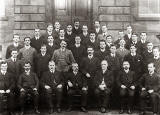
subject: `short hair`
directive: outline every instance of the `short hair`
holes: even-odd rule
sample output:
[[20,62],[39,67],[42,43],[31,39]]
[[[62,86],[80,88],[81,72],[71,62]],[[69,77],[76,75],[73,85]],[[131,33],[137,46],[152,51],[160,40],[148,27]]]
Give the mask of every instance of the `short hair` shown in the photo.
[[55,65],[55,61],[51,59],[48,64],[53,62]]
[[30,61],[29,60],[25,60],[24,65],[27,64],[28,64],[32,65]]
[[147,36],[147,33],[146,32],[142,32],[139,34],[145,33]]
[[153,64],[153,67],[155,67],[155,66],[154,62],[149,62],[148,65]]
[[111,37],[112,39],[112,35],[107,35],[107,37],[105,38]]
[[130,64],[128,60],[124,60],[123,63],[126,62],[128,62]]
[[80,18],[75,18],[74,20],[74,24],[76,22],[80,22],[79,19]]
[[41,47],[42,48],[43,47],[47,47],[46,44],[42,44]]
[[14,48],[13,48],[11,52],[13,51],[17,51],[18,53],[18,49]]
[[75,38],[77,37],[82,38],[78,35],[76,35]]
[[3,65],[1,64],[6,64],[8,63],[4,60],[2,60],[0,64]]
[[88,46],[87,49],[90,48],[94,49],[93,50],[95,49],[91,46]]
[[49,23],[48,22],[47,27],[49,26],[53,26],[53,24],[51,23]]
[[114,44],[112,44],[111,43],[110,48],[112,47],[116,47],[116,45]]
[[156,49],[159,51],[159,47],[158,46],[154,46],[153,49],[153,50]]
[[29,38],[31,41],[31,38],[29,37],[25,37],[24,40],[25,42],[25,39]]
[[18,34],[13,34],[13,39],[15,35],[16,36],[19,36],[20,39],[20,35]]
[[89,34],[90,33],[91,34],[95,34],[95,31],[94,30],[90,30]]
[[101,65],[102,63],[103,62],[107,62],[107,66],[108,65],[108,61],[105,59],[101,61]]
[[106,45],[106,41],[104,40],[100,40],[100,42],[105,42]]

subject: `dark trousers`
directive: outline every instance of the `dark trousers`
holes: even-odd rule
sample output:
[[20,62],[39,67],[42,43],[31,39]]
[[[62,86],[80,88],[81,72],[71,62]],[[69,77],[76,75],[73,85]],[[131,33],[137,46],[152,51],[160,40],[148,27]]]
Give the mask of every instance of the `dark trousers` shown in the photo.
[[98,106],[103,107],[105,107],[105,109],[108,105],[110,97],[110,94],[111,90],[109,89],[101,90],[98,88],[96,88],[95,91],[95,95],[98,102]]
[[15,107],[14,102],[14,94],[15,93],[12,92],[8,93],[0,94],[0,100],[2,105],[0,105],[2,109],[7,109],[11,112],[15,111],[14,110],[14,105]]
[[146,104],[145,102],[147,102],[145,101],[149,99],[151,103],[154,114],[155,113],[159,112],[158,111],[158,105],[159,101],[160,97],[159,99],[159,94],[155,92],[151,93],[152,94],[149,93],[145,90],[140,93],[140,98],[141,102],[140,100],[141,110],[144,111],[144,108]]
[[76,88],[76,89],[69,88],[68,91],[67,95],[68,93],[68,102],[69,106],[72,106],[73,95],[78,94],[82,95],[81,96],[81,105],[82,107],[86,107],[87,105],[87,96],[88,92],[89,91],[80,89]]
[[124,109],[125,104],[127,104],[127,106],[130,110],[132,108],[134,99],[135,92],[136,91],[129,88],[120,88],[120,96],[121,100],[120,101],[121,105],[121,109]]
[[57,95],[56,96],[56,100],[57,102],[56,106],[58,109],[61,105],[62,98],[63,92],[63,88],[48,88],[50,89],[45,89],[46,97],[47,99],[46,100],[49,105],[49,108],[53,108],[53,94]]
[[37,108],[38,108],[38,106],[39,94],[37,90],[29,89],[25,89],[25,91],[21,91],[20,94],[20,104],[22,109],[24,109],[25,99],[28,97],[26,96],[31,96],[31,98],[33,98],[34,107]]

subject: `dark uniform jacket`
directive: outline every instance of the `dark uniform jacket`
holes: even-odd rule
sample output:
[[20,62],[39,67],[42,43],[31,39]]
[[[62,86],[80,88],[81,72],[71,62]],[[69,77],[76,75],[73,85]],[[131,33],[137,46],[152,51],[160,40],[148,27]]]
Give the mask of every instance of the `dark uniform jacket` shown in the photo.
[[100,62],[105,59],[105,57],[109,55],[109,53],[106,49],[103,53],[101,50],[97,50],[99,51],[95,51],[95,57],[97,57],[100,61]]
[[20,76],[18,82],[18,86],[20,89],[23,88],[28,88],[26,89],[31,88],[37,88],[38,90],[39,86],[39,81],[37,76],[34,72],[30,71],[30,75],[26,75],[26,74],[24,71]]
[[108,70],[104,73],[103,74],[102,70],[101,70],[97,71],[97,72],[94,79],[94,83],[96,88],[98,88],[101,83],[102,83],[103,80],[103,78],[107,89],[111,89],[113,84],[113,73],[109,70]]
[[127,73],[123,70],[121,71],[120,71],[118,76],[117,79],[117,83],[120,88],[122,84],[123,86],[124,84],[127,88],[131,88],[129,87],[133,85],[136,86],[136,82],[137,83],[135,79],[135,72],[129,70],[129,72]]
[[78,29],[75,29],[74,25],[73,28],[72,32],[76,35],[80,35],[82,32],[82,30],[80,26]]
[[65,37],[68,41],[68,48],[70,49],[71,46],[75,44],[75,34],[73,32],[69,35],[66,31],[65,36]]
[[63,84],[62,85],[64,84],[64,80],[63,77],[60,72],[56,71],[53,73],[52,73],[49,71],[45,72],[44,72],[42,76],[41,81],[42,86],[48,85],[49,86],[52,88],[56,88],[59,84]]

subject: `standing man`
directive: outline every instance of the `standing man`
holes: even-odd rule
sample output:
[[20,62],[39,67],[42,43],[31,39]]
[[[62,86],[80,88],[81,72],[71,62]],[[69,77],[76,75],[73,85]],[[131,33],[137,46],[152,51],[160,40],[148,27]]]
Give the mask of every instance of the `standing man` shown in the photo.
[[54,26],[53,34],[53,38],[57,39],[58,37],[59,39],[59,31],[61,26],[59,22],[60,21],[55,21]]
[[101,26],[102,30],[102,33],[98,34],[97,38],[97,42],[99,42],[101,40],[105,40],[106,42],[106,38],[108,35],[108,29],[106,24],[102,24],[102,28]]
[[101,23],[97,20],[95,20],[94,23],[94,30],[96,34],[96,40],[99,33],[100,35],[102,32],[100,24]]
[[154,63],[152,63],[152,62],[148,64],[148,72],[143,75],[140,81],[142,82],[140,82],[141,90],[140,96],[141,100],[140,98],[141,104],[141,115],[144,115],[144,110],[146,97],[148,99],[147,97],[149,97],[150,100],[151,98],[152,110],[154,114],[155,115],[157,115],[158,111],[159,110],[158,105],[160,98],[158,91],[159,91],[160,87],[160,78],[159,74],[156,73],[155,70],[156,69]]
[[40,113],[38,109],[38,99],[39,95],[38,91],[39,85],[39,81],[37,75],[33,72],[31,70],[31,63],[28,61],[27,60],[24,64],[24,71],[20,76],[18,82],[18,86],[20,90],[20,99],[21,111],[20,115],[23,115],[24,113],[24,106],[26,97],[28,93],[32,96],[34,104],[35,113],[38,114]]
[[60,42],[60,48],[54,51],[52,58],[52,60],[54,60],[56,67],[57,71],[64,72],[68,72],[71,67],[71,64],[75,62],[75,60],[71,51],[72,50],[69,50],[65,47],[67,47],[67,42],[63,40]]
[[83,44],[84,44],[89,40],[89,36],[88,29],[87,25],[83,25],[82,28],[82,34],[80,34],[81,39],[82,43]]
[[76,35],[80,35],[82,32],[82,30],[80,26],[80,22],[78,18],[74,19],[73,34],[74,33]]
[[44,73],[43,73],[41,81],[41,83],[43,87],[44,89],[45,87],[45,91],[47,102],[49,106],[49,113],[52,114],[54,110],[53,106],[54,107],[52,100],[53,102],[53,98],[52,94],[54,93],[56,94],[57,106],[56,104],[57,110],[57,112],[60,113],[61,111],[61,103],[62,99],[63,87],[64,82],[63,80],[63,76],[56,70],[55,63],[53,60],[51,60],[48,65],[49,71],[48,71]]
[[[98,102],[98,104],[100,107],[100,111],[101,113],[105,113],[108,106],[108,104],[110,99],[110,95],[112,90],[113,80],[113,75],[111,71],[109,70],[108,69],[108,62],[105,60],[104,59],[101,63],[101,70],[97,71],[97,72],[94,79],[95,90],[95,94],[97,98]],[[101,98],[101,94],[103,94],[102,96]]]
[[127,113],[130,114],[133,112],[131,111],[132,109],[134,99],[135,91],[136,84],[135,81],[135,74],[134,72],[130,70],[130,63],[128,61],[124,61],[123,64],[123,70],[119,72],[119,75],[117,79],[117,83],[120,91],[120,95],[121,109],[119,113],[121,114],[125,113],[124,112],[125,103],[127,103],[127,107],[128,109]]
[[72,103],[73,95],[76,94],[81,94],[81,109],[83,112],[87,112],[86,108],[87,104],[87,100],[88,88],[87,84],[86,79],[83,75],[83,74],[79,72],[79,68],[77,63],[73,63],[72,66],[72,72],[71,70],[68,74],[67,81],[67,85],[68,89],[67,92],[68,96],[68,100],[69,108],[68,107],[67,111],[71,111],[72,107]]
[[20,41],[20,36],[18,34],[14,34],[13,37],[13,43],[7,47],[6,54],[6,59],[10,58],[11,57],[11,53],[13,49],[17,49],[18,53],[19,51],[23,46],[19,43]]

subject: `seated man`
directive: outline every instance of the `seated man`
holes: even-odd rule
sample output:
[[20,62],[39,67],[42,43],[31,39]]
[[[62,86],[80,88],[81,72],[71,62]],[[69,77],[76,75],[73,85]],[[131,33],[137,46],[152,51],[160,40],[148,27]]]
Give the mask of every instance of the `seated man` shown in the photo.
[[31,71],[31,63],[28,61],[27,60],[24,64],[24,71],[20,76],[18,82],[18,86],[20,89],[20,100],[21,110],[21,114],[19,115],[23,115],[24,113],[24,105],[25,99],[27,95],[28,94],[29,94],[33,97],[34,105],[35,113],[39,114],[40,112],[38,110],[38,99],[39,95],[38,93],[39,81],[37,75]]
[[[2,100],[0,100],[1,101],[3,100],[3,98],[6,94],[7,98],[7,106],[9,110],[10,114],[11,115],[13,115],[13,99],[14,101],[13,97],[14,99],[13,92],[14,84],[12,78],[13,77],[12,74],[8,73],[7,70],[7,66],[8,68],[7,62],[3,61],[2,60],[0,67],[1,68],[0,71],[0,99],[2,99]],[[4,104],[3,107],[5,106]]]
[[[95,83],[96,88],[95,89],[95,94],[97,98],[99,103],[98,103],[100,106],[101,107],[100,112],[105,113],[106,111],[106,107],[107,107],[111,92],[112,88],[113,80],[113,75],[111,71],[109,70],[108,69],[108,62],[105,60],[104,59],[101,63],[101,70],[100,70],[96,73],[94,81]],[[100,94],[102,94],[102,98],[101,96]]]
[[151,100],[153,111],[154,115],[157,115],[158,109],[159,96],[158,91],[160,88],[160,78],[159,73],[158,75],[155,71],[155,67],[154,63],[149,63],[148,66],[148,72],[143,75],[140,81],[142,82],[140,82],[141,84],[141,91],[140,95],[141,101],[141,115],[144,115],[145,98],[149,97]]
[[128,61],[124,61],[123,64],[123,69],[124,70],[120,71],[117,81],[118,86],[120,90],[121,106],[121,111],[119,112],[120,114],[124,113],[124,106],[125,106],[124,104],[126,103],[128,107],[128,109],[127,113],[130,114],[131,114],[131,110],[133,103],[133,101],[135,93],[135,74],[134,72],[130,70],[130,65]]
[[56,104],[57,108],[57,112],[60,113],[61,111],[61,107],[60,109],[61,104],[63,89],[63,78],[61,74],[56,70],[55,69],[55,63],[52,59],[50,62],[49,60],[48,68],[49,66],[49,71],[43,73],[41,80],[42,85],[45,89],[46,99],[47,97],[47,102],[49,105],[50,111],[49,109],[49,114],[52,114],[54,110],[53,107],[52,98],[53,100],[52,94],[54,93],[56,94],[57,106]]
[[86,108],[85,108],[87,104],[87,92],[88,94],[87,90],[88,90],[87,86],[87,82],[86,81],[85,76],[82,75],[79,71],[78,65],[77,63],[73,63],[72,66],[72,72],[71,70],[68,74],[67,82],[68,92],[68,101],[69,107],[67,111],[71,111],[72,107],[72,97],[73,95],[79,93],[77,94],[81,94],[81,110],[84,112],[86,112]]

